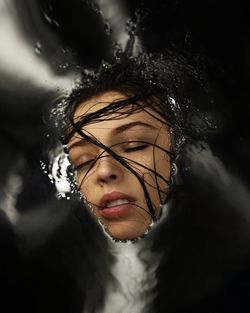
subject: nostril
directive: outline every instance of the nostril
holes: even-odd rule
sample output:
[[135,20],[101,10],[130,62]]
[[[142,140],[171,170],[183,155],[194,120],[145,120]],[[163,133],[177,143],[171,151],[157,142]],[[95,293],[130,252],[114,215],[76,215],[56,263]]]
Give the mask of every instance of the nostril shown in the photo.
[[110,177],[110,178],[115,180],[117,177],[115,174],[111,174]]
[[117,175],[113,174],[110,175],[106,177],[102,176],[101,178],[100,176],[100,181],[103,183],[105,183],[111,180],[116,180],[117,179]]
[[102,183],[100,184],[116,182],[121,179],[121,178],[123,175],[121,167],[117,166],[119,165],[114,163],[115,162],[110,162],[109,159],[107,163],[107,161],[99,162],[98,166],[96,169],[96,176],[97,182]]

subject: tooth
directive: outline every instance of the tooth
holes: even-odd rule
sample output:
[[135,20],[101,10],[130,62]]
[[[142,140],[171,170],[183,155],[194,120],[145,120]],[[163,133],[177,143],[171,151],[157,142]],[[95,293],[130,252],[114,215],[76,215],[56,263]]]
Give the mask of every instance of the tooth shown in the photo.
[[119,200],[115,200],[107,203],[106,206],[107,208],[123,204],[129,203],[129,201],[125,199],[117,199]]

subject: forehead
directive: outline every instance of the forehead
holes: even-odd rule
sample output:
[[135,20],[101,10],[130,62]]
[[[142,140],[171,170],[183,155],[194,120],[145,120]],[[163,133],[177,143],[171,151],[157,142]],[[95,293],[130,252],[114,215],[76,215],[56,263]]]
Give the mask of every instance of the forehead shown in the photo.
[[[97,123],[99,128],[109,125],[113,127],[119,126],[122,123],[142,120],[149,123],[154,123],[154,126],[162,126],[164,119],[155,112],[152,108],[148,107],[146,109],[138,110],[137,109],[135,113],[125,114],[130,111],[127,106],[119,109],[119,113],[125,113],[124,115],[120,115],[119,118],[111,118],[118,115],[111,112],[107,112],[107,119],[102,116],[101,120],[92,124],[91,122],[85,125],[84,124],[84,129],[96,128]],[[93,113],[103,108],[107,107],[110,103],[125,100],[127,99],[127,96],[119,92],[115,91],[110,91],[102,94],[93,96],[88,100],[81,103],[77,108],[74,114],[74,120],[77,121],[88,114]],[[159,118],[162,121],[158,121]]]
[[[143,136],[151,137],[158,136],[164,141],[169,140],[168,136],[165,136],[169,129],[164,118],[155,112],[152,108],[148,107],[140,109],[133,113],[129,114],[129,104],[123,108],[119,108],[119,112],[123,112],[126,114],[120,115],[117,119],[117,113],[107,112],[107,118],[103,115],[99,121],[98,117],[91,121],[83,125],[82,130],[85,134],[101,141],[101,142],[109,145],[118,140],[122,136],[132,135],[133,139],[135,135],[141,138]],[[121,93],[113,91],[110,91],[97,96],[95,96],[86,101],[82,102],[75,111],[74,118],[75,122],[79,121],[86,116],[99,110],[106,107],[110,103],[127,99],[127,97]],[[77,143],[82,141],[82,137],[76,132],[70,140],[69,145],[70,149]],[[87,143],[84,139],[84,143],[87,144]]]
[[95,95],[88,100],[81,103],[80,104],[76,110],[74,116],[76,119],[88,114],[91,113],[95,112],[105,107],[109,104],[116,101],[125,100],[127,99],[127,97],[121,93],[114,91],[108,91],[110,92],[106,92],[99,95]]

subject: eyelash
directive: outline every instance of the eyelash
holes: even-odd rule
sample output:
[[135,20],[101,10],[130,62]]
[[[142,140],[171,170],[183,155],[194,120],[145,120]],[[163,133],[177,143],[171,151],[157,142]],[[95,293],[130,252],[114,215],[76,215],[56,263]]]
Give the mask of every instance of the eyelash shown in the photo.
[[93,159],[91,159],[87,161],[83,163],[82,163],[75,167],[75,171],[83,170],[83,169],[87,168],[87,167],[92,165],[92,164],[95,160]]
[[131,152],[143,150],[147,148],[149,146],[146,144],[142,144],[144,145],[141,145],[129,148],[124,148],[124,152],[130,153]]

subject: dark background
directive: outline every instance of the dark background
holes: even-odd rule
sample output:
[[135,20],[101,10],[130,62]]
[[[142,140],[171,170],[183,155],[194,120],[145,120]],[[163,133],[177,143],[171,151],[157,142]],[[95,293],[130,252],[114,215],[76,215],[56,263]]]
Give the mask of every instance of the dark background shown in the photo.
[[[8,180],[10,174],[17,173],[22,179],[22,190],[14,196],[16,210],[22,214],[21,222],[16,226],[9,222],[4,213],[1,213],[0,232],[0,258],[2,306],[7,308],[2,312],[11,312],[18,309],[27,312],[78,312],[84,300],[81,296],[89,281],[76,282],[76,278],[81,272],[84,277],[84,261],[87,257],[85,248],[91,238],[87,230],[83,231],[82,225],[73,215],[70,209],[74,204],[56,200],[54,188],[42,171],[39,163],[47,130],[43,120],[50,106],[66,90],[61,87],[47,87],[36,85],[19,72],[0,71],[0,136],[1,144],[0,165],[1,207],[9,193]],[[127,17],[136,20],[136,11],[145,17],[140,20],[138,35],[147,52],[161,52],[167,49],[183,50],[204,60],[204,66],[215,91],[215,103],[212,109],[222,116],[222,126],[213,143],[214,149],[225,165],[243,181],[249,190],[250,160],[249,103],[250,48],[250,29],[249,8],[246,1],[197,1],[171,0],[159,1],[125,1],[119,1]],[[36,57],[46,63],[55,77],[63,77],[78,71],[82,67],[98,67],[103,59],[109,59],[113,53],[113,38],[107,33],[104,19],[92,1],[16,0],[7,12],[23,36],[23,42],[35,51],[38,41],[42,47]],[[105,256],[105,243],[100,235],[99,241],[93,241],[93,251],[98,248],[101,256]],[[98,276],[108,277],[108,273],[98,273],[98,262],[94,262],[92,270]],[[85,228],[90,228],[93,222],[84,217],[87,222]],[[40,225],[35,225],[36,217],[42,217]],[[100,300],[102,292],[95,291]],[[4,65],[5,60],[1,58],[0,63]],[[46,226],[53,221],[51,228]],[[16,58],[20,57],[17,49]],[[76,257],[68,257],[75,253]]]
[[[246,180],[249,176],[249,168],[245,165],[249,157],[248,143],[249,139],[248,118],[249,109],[248,96],[249,69],[250,65],[249,54],[249,33],[250,29],[249,20],[249,9],[246,1],[178,1],[118,1],[122,6],[121,12],[126,11],[125,17],[136,20],[136,12],[141,13],[138,35],[144,47],[147,52],[161,52],[167,49],[177,49],[181,51],[186,51],[204,60],[206,72],[216,91],[216,108],[224,117],[223,123],[224,137],[219,142],[218,147],[220,155],[228,161],[234,163]],[[80,67],[98,67],[103,59],[109,59],[113,52],[113,42],[112,33],[116,32],[115,25],[110,35],[106,33],[105,21],[102,14],[93,5],[95,1],[40,1],[14,1],[16,16],[10,11],[9,18],[14,20],[17,28],[21,31],[25,43],[35,51],[37,42],[42,46],[40,53],[36,57],[45,62],[57,77],[63,77]],[[3,73],[1,77],[1,112],[2,142],[6,147],[5,152],[1,156],[3,160],[1,168],[2,178],[11,166],[11,159],[15,152],[25,152],[33,153],[43,140],[44,128],[42,117],[48,106],[59,94],[63,94],[63,89],[58,92],[55,87],[47,88],[36,86],[21,73],[7,74]],[[6,60],[0,60],[3,65]],[[18,58],[18,50],[15,57]]]

